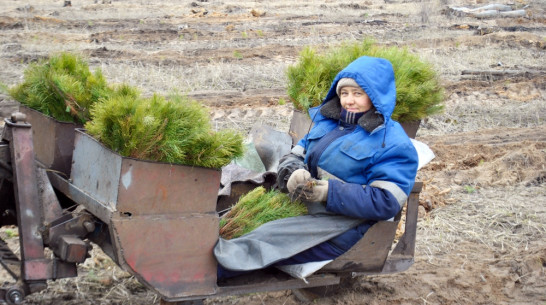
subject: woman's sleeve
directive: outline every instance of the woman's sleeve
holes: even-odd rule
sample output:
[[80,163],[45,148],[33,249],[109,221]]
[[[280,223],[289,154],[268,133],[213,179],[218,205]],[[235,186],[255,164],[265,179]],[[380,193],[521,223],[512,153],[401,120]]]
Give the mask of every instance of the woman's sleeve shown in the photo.
[[411,144],[407,145],[401,145],[390,149],[384,153],[376,160],[372,166],[363,173],[369,182],[368,186],[350,183],[346,183],[336,180],[329,180],[329,187],[327,204],[326,209],[335,213],[352,217],[374,220],[386,220],[395,216],[404,204],[413,186],[417,170],[418,161],[415,149]]
[[296,145],[289,154],[285,155],[279,160],[279,164],[277,168],[277,176],[276,183],[277,181],[277,186],[281,192],[288,193],[287,183],[292,173],[298,169],[305,168],[304,160],[305,156],[303,152],[303,147]]

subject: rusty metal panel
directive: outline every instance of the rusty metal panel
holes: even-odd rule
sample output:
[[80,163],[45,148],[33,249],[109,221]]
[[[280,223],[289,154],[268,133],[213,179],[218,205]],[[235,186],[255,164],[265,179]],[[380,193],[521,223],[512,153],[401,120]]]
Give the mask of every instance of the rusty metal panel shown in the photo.
[[122,267],[134,275],[150,288],[154,289],[164,298],[175,298],[194,295],[210,295],[215,293],[217,268],[216,262],[213,256],[213,248],[217,241],[218,235],[219,218],[214,214],[186,214],[182,215],[155,215],[124,217],[118,215],[112,218],[111,234],[116,244]]
[[0,161],[4,162],[5,164],[9,164],[11,161],[10,154],[9,143],[5,142],[0,142]]
[[75,202],[85,207],[85,209],[98,218],[107,224],[110,221],[111,215],[115,210],[111,207],[105,206],[87,193],[81,190],[72,184],[67,180],[62,178],[56,173],[48,172],[48,177],[50,181],[52,186],[57,190],[64,194],[69,198]]
[[42,168],[37,168],[36,174],[37,178],[38,187],[40,195],[40,205],[42,212],[43,219],[44,223],[48,223],[54,220],[63,214],[63,210],[60,205],[53,188],[47,176],[46,170]]
[[415,182],[414,186],[411,192],[407,202],[406,217],[404,234],[403,234],[392,253],[392,254],[405,256],[408,258],[413,258],[415,250],[416,233],[418,217],[419,195],[423,185],[423,182]]
[[413,139],[416,137],[417,132],[420,125],[421,120],[414,120],[416,121],[412,121],[402,122],[400,123],[402,127],[408,136],[409,137]]
[[56,253],[58,252],[59,256],[63,261],[77,263],[83,263],[87,257],[88,252],[88,248],[86,243],[79,238],[74,236],[64,235],[60,237],[58,242],[55,246]]
[[71,168],[72,156],[74,146],[74,129],[82,126],[74,123],[58,121],[37,111],[24,106],[20,106],[20,111],[27,115],[27,120],[32,126],[33,140],[36,159],[46,167],[63,173],[69,177]]
[[299,110],[294,110],[292,118],[290,124],[289,133],[292,138],[292,145],[296,145],[300,139],[308,133],[312,125],[312,121],[308,114],[303,112]]
[[[389,255],[381,272],[383,274],[402,272],[406,270],[413,265],[414,261],[415,241],[416,237],[417,219],[419,200],[419,194],[424,183],[416,181],[408,199],[406,212],[405,231],[404,233],[397,243],[395,248]],[[370,272],[362,272],[364,273],[356,272],[360,275],[370,274]]]
[[[264,270],[258,270],[253,272],[225,280],[219,286],[217,291],[213,297],[228,296],[271,291],[286,290],[324,286],[331,285],[339,285],[341,277],[334,274],[328,274],[324,273],[308,276],[305,281],[291,276],[280,271],[276,273],[272,270],[262,271]],[[171,302],[183,302],[180,304],[188,304],[183,301],[204,299],[209,296],[203,295],[194,295],[188,297],[164,299],[164,303]]]
[[47,259],[35,259],[31,260],[23,260],[23,268],[24,272],[23,276],[23,280],[39,280],[48,279],[52,278],[53,271],[51,261]]
[[[366,233],[362,239],[347,252],[323,268],[323,270],[342,271],[348,271],[360,274],[386,273],[399,272],[403,271],[410,267],[413,263],[416,227],[417,223],[417,213],[419,194],[422,188],[422,182],[415,182],[414,186],[408,199],[408,206],[406,214],[405,232],[390,255],[388,255],[393,242],[397,227],[398,221],[380,221],[373,225]],[[400,219],[400,212],[395,219]]]
[[95,139],[80,130],[76,130],[76,135],[71,178],[74,186],[90,195],[103,205],[123,213],[138,215],[172,213],[212,212],[216,210],[216,204],[220,181],[220,170],[140,160],[123,157],[105,147]]
[[120,212],[135,215],[182,213],[215,212],[220,180],[220,171],[213,169],[187,166],[123,158],[118,193],[117,208]]
[[[402,272],[407,270],[412,266],[414,262],[414,258],[405,256],[391,254],[385,263],[385,264],[382,271],[381,272],[382,274],[386,274]],[[367,273],[362,273],[365,274]]]
[[[165,298],[176,298],[194,295],[210,295],[216,292],[216,261],[213,256],[212,250],[218,239],[219,218],[215,212],[221,172],[215,169],[169,164],[122,157],[108,149],[81,130],[76,130],[75,147],[73,160],[71,189],[84,192],[101,204],[104,210],[111,211],[105,221],[109,228],[116,260],[122,267],[134,275],[150,288],[156,291]],[[54,183],[63,181],[53,179]]]
[[37,180],[32,140],[31,125],[24,123],[13,123],[6,121],[6,125],[4,131],[4,135],[10,143],[13,172],[14,190],[16,202],[17,214],[21,248],[21,254],[22,260],[28,260],[43,259],[44,255],[43,250],[43,242],[39,230],[42,216],[39,204]]
[[353,272],[381,272],[389,251],[391,249],[398,222],[390,221],[379,221],[372,226],[364,235],[362,239],[359,241],[348,251],[323,268],[323,270],[328,271]]
[[72,169],[71,176],[72,184],[95,199],[103,205],[110,208],[115,209],[117,200],[122,158],[112,151],[106,148],[96,140],[78,129],[75,132],[75,139]]
[[22,262],[23,264],[24,273],[23,280],[28,281],[37,281],[47,279],[57,279],[77,276],[77,269],[76,264],[66,262],[55,259],[36,259],[34,260],[27,260]]

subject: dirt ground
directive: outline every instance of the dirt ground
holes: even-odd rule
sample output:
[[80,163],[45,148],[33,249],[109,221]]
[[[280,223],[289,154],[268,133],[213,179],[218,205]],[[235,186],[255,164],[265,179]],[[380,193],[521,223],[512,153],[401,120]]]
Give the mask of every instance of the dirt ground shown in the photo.
[[[546,104],[544,99],[546,87],[546,2],[542,0],[523,0],[494,2],[463,0],[413,1],[393,0],[339,1],[263,1],[205,0],[185,1],[98,0],[52,1],[0,0],[0,82],[9,87],[20,82],[27,64],[54,52],[63,51],[77,52],[86,56],[92,69],[100,68],[110,82],[124,82],[140,87],[145,94],[164,93],[174,89],[185,93],[209,106],[216,128],[235,128],[245,132],[256,122],[263,122],[286,132],[293,110],[286,92],[285,68],[296,62],[300,50],[307,45],[322,48],[345,41],[373,37],[379,44],[404,46],[435,66],[446,89],[445,112],[422,121],[416,139],[429,145],[437,157],[419,172],[417,179],[426,183],[422,193],[415,262],[409,270],[400,274],[356,278],[329,297],[313,302],[322,304],[546,304]],[[82,265],[78,279],[64,279],[49,283],[49,288],[26,299],[26,304],[159,304],[159,298],[96,249],[93,256]],[[275,292],[207,299],[204,304],[299,304],[292,291]],[[514,9],[524,9],[524,16],[481,18],[454,12],[453,7],[475,8],[494,3],[508,4]],[[17,108],[17,104],[1,94],[0,115],[6,116]],[[16,248],[15,228],[3,228],[0,235]]]

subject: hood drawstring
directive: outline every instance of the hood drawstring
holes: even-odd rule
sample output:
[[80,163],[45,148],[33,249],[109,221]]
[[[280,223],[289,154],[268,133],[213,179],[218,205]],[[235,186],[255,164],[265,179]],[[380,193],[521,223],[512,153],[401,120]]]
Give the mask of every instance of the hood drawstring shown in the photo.
[[386,138],[387,126],[388,120],[385,120],[385,128],[384,135],[383,139],[382,148],[385,148],[386,144],[386,142],[385,144]]
[[320,111],[316,111],[312,118],[311,117],[311,122],[310,122],[308,130],[305,137],[306,137],[305,141],[304,154],[308,153],[307,152],[308,140],[309,133],[312,128],[313,124],[314,121],[317,115]]

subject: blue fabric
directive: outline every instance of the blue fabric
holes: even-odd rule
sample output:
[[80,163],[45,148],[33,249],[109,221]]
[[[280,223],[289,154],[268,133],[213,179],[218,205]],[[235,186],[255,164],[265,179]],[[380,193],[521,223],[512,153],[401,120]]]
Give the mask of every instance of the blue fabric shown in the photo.
[[253,271],[240,271],[230,270],[223,267],[222,265],[218,264],[217,267],[217,279],[219,280],[231,278],[241,275],[247,274]]
[[340,122],[339,126],[327,134],[318,141],[317,145],[314,146],[314,149],[307,154],[307,165],[312,177],[317,178],[318,172],[317,166],[321,156],[325,149],[335,140],[340,137],[350,133],[354,130],[356,126],[341,122]]
[[394,74],[391,63],[386,59],[363,56],[355,60],[340,72],[335,78],[325,99],[323,104],[337,96],[336,89],[338,81],[342,78],[353,78],[357,83],[366,93],[370,98],[376,109],[386,118],[390,118],[395,107],[396,93]]
[[350,112],[345,109],[342,108],[340,115],[340,121],[344,122],[344,123],[356,125],[358,121],[367,111],[361,112]]
[[309,262],[322,261],[327,260],[334,259],[339,256],[345,252],[330,242],[328,241],[301,252],[296,255],[284,260],[278,262],[273,265],[278,266],[296,264],[300,264]]
[[369,221],[353,228],[332,239],[328,241],[328,245],[336,249],[340,250],[342,254],[349,250],[353,246],[363,237],[366,232],[376,221]]
[[364,188],[360,185],[331,180],[328,186],[335,191],[328,192],[327,209],[337,214],[376,221],[389,219],[395,216],[400,211],[400,205],[395,197],[389,191],[382,189],[368,186]]
[[[314,124],[313,129],[297,143],[307,152],[305,162],[311,162],[314,167],[319,167],[342,181],[330,179],[326,209],[331,212],[351,217],[371,220],[330,240],[328,244],[345,252],[359,240],[374,222],[381,220],[387,220],[395,216],[400,211],[400,205],[394,195],[385,189],[368,186],[375,181],[386,181],[394,183],[408,196],[413,186],[417,170],[418,162],[417,152],[400,124],[390,118],[395,106],[396,98],[396,91],[392,66],[386,59],[361,57],[349,65],[336,76],[322,105],[312,108],[309,112]],[[319,109],[335,97],[337,82],[344,77],[353,78],[367,93],[377,111],[383,115],[385,123],[369,132],[357,125],[349,134],[340,135],[336,130],[340,122],[324,117]],[[327,147],[323,147],[325,138],[329,139]]]

